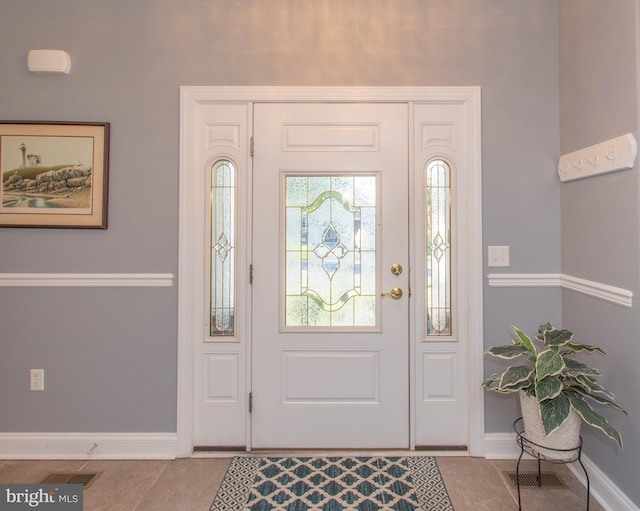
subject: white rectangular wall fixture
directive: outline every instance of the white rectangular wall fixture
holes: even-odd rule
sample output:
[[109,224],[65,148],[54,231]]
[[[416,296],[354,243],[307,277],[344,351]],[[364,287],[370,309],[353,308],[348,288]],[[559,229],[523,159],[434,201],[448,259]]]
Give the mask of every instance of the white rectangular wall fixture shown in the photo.
[[637,154],[637,144],[633,134],[628,134],[561,156],[558,166],[558,173],[561,181],[564,182],[588,177],[600,174],[633,168]]
[[37,49],[35,50],[30,50],[28,54],[27,61],[28,69],[33,73],[45,73],[68,74],[71,66],[71,59],[69,54],[63,50],[55,50]]

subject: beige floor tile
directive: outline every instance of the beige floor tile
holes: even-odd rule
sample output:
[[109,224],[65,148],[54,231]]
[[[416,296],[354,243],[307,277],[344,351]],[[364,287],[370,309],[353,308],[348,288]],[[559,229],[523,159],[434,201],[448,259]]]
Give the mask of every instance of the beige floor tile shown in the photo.
[[107,461],[95,460],[86,464],[82,472],[102,472],[84,493],[84,511],[134,511],[171,461],[145,460]]
[[36,484],[41,483],[44,478],[51,473],[73,473],[81,469],[87,462],[83,460],[9,460],[0,463],[0,482],[7,484]]
[[231,459],[178,459],[169,464],[136,509],[136,511],[202,511],[208,510],[225,475],[230,463]]
[[438,457],[437,461],[453,505],[456,511],[505,511],[517,509],[517,504],[513,497],[505,486],[504,482],[490,460],[480,458]]

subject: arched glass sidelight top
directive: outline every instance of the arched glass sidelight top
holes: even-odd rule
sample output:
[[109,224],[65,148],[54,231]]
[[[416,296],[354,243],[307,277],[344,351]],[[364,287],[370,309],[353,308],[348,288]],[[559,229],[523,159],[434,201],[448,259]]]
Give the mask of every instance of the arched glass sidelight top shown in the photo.
[[215,162],[211,168],[210,211],[211,211],[210,256],[210,336],[235,336],[235,313],[236,217],[235,205],[236,197],[236,168],[232,161],[224,159]]
[[452,335],[452,282],[451,267],[452,263],[451,208],[451,167],[447,162],[441,159],[431,160],[425,167],[426,241],[426,286],[426,333],[427,337]]

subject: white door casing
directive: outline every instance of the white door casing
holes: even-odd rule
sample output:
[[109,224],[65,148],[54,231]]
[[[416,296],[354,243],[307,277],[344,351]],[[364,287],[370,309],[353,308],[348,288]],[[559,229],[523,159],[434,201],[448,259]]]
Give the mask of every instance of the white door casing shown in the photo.
[[[479,383],[483,375],[482,352],[482,278],[480,137],[480,88],[368,88],[182,87],[181,92],[180,210],[177,453],[181,456],[191,456],[195,445],[251,449],[251,422],[248,410],[248,393],[251,388],[251,289],[248,283],[248,270],[250,253],[251,184],[249,146],[254,102],[358,102],[404,103],[409,110],[409,177],[411,191],[423,187],[422,174],[424,163],[436,157],[445,159],[455,170],[454,194],[456,237],[454,283],[455,309],[463,313],[456,315],[454,335],[447,339],[424,341],[420,280],[423,220],[419,214],[410,217],[412,267],[409,282],[412,288],[409,358],[410,403],[409,446],[468,446],[468,454],[480,456],[484,454],[484,396]],[[237,309],[238,335],[232,341],[214,342],[206,338],[205,296],[206,268],[205,262],[207,197],[205,192],[206,170],[219,157],[229,157],[238,167],[238,242]],[[412,214],[420,210],[423,199],[418,192],[409,197],[409,208]]]
[[[407,105],[402,103],[378,104],[267,103],[254,105],[253,212],[253,254],[252,389],[252,447],[257,448],[409,448],[409,355],[408,272],[393,276],[390,269],[395,262],[408,269],[408,126]],[[394,287],[404,289],[405,295],[398,299],[381,296],[381,290]]]

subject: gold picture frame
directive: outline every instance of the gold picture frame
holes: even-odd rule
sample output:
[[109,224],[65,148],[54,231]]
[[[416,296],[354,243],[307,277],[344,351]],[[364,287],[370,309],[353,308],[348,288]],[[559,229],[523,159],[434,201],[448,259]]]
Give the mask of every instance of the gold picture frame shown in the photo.
[[109,123],[87,122],[4,121],[0,121],[0,227],[82,228],[107,229],[108,196]]

